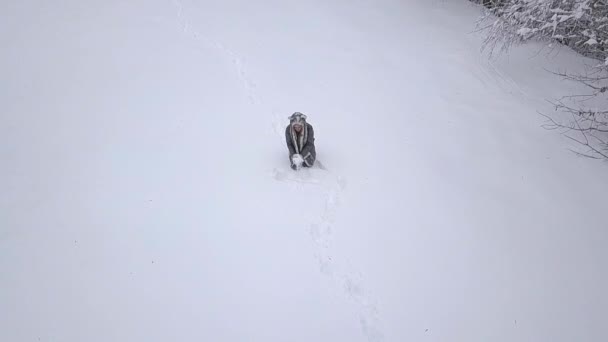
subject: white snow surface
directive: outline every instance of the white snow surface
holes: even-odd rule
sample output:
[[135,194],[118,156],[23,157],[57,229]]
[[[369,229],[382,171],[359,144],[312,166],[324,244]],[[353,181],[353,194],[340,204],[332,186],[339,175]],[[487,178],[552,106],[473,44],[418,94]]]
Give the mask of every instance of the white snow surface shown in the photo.
[[[472,33],[482,9],[465,0],[247,1],[157,0],[57,1],[11,0],[0,3],[0,333],[0,341],[104,341],[493,341],[608,341],[608,224],[606,220],[607,164],[579,157],[567,150],[577,146],[557,133],[542,129],[543,117],[536,112],[553,110],[545,100],[581,90],[578,85],[562,81],[545,70],[580,71],[588,61],[567,50],[542,51],[534,44],[515,49],[509,56],[490,61],[479,52],[483,36]],[[305,112],[315,129],[320,167],[291,172],[283,132],[293,111]]]

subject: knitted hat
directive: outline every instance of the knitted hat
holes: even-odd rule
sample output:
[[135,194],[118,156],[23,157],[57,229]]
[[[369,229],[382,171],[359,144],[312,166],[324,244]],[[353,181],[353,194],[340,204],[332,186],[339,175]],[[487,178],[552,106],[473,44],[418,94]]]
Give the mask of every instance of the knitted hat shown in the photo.
[[307,116],[299,112],[295,112],[289,117],[291,125],[298,124],[305,125]]

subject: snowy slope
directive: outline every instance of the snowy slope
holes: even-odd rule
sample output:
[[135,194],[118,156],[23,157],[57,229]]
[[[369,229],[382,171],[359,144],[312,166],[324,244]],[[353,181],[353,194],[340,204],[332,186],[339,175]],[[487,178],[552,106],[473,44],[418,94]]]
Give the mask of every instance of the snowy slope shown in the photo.
[[[544,100],[577,89],[548,74],[543,68],[577,70],[586,62],[564,48],[559,54],[538,54],[538,46],[519,47],[510,57],[490,62],[479,53],[481,37],[470,33],[481,10],[464,0],[254,1],[35,1],[4,1],[0,6],[0,167],[0,341],[494,341],[608,341],[608,310],[608,225],[605,221],[606,165],[573,155],[565,138],[540,128],[543,120],[535,111],[551,109]],[[319,158],[326,168],[289,172],[283,130],[292,111],[306,112],[315,128]]]

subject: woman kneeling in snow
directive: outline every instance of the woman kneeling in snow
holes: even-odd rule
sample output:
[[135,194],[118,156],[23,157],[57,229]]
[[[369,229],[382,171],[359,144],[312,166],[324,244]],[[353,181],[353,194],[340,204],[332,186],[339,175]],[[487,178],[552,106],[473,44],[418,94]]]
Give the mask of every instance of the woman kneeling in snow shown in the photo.
[[297,170],[303,166],[306,167],[313,167],[316,157],[316,152],[314,142],[314,131],[312,126],[306,122],[306,115],[296,112],[289,117],[290,123],[286,128],[286,141],[289,151],[289,155],[292,169]]

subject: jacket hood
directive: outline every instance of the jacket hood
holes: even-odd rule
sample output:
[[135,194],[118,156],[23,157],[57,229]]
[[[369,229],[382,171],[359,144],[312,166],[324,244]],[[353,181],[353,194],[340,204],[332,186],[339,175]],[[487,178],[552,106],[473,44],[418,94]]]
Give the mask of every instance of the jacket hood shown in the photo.
[[[299,112],[295,112],[289,117],[290,121],[290,125],[289,128],[292,141],[297,153],[299,154],[304,146],[307,142],[308,138],[308,125],[306,121],[306,115]],[[294,124],[301,124],[303,129],[301,134],[297,134],[294,128]]]

